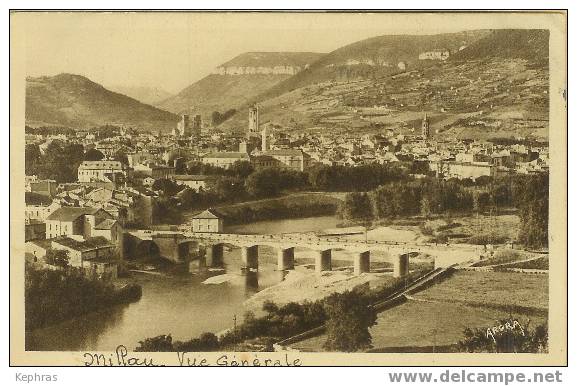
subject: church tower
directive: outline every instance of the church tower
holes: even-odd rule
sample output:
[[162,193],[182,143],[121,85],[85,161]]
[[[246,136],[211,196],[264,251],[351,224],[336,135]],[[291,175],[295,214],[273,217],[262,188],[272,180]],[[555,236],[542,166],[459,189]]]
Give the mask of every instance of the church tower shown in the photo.
[[430,125],[427,116],[426,112],[425,114],[422,123],[422,136],[424,140],[429,139],[430,135]]

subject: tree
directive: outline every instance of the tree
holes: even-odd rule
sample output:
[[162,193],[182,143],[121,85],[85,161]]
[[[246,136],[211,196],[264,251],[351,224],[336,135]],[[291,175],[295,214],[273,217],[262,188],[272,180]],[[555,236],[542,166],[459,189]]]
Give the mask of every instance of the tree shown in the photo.
[[101,160],[105,158],[104,154],[98,150],[97,150],[93,148],[93,149],[88,150],[84,155],[84,160],[89,161],[97,161]]
[[124,150],[118,149],[120,150],[116,151],[113,157],[114,160],[122,162],[124,165],[128,165],[128,158]]
[[67,250],[55,249],[51,248],[47,250],[44,260],[45,259],[46,263],[55,266],[63,268],[67,267],[69,264],[69,253]]
[[153,190],[160,190],[164,196],[171,197],[183,189],[183,187],[175,182],[169,179],[163,178],[155,180],[152,186]]
[[517,188],[517,194],[520,195],[513,200],[519,204],[520,225],[519,241],[528,247],[542,247],[548,245],[549,185],[549,180],[548,175],[537,175],[526,179],[521,188]]
[[161,335],[151,338],[147,338],[143,341],[139,341],[139,345],[133,350],[136,352],[167,352],[174,351],[171,335]]
[[346,195],[344,202],[341,205],[339,211],[343,218],[347,220],[353,220],[362,219],[364,220],[372,218],[372,211],[371,202],[367,193],[352,192]]
[[247,178],[254,170],[254,169],[250,162],[246,161],[236,161],[229,167],[228,171],[232,176],[240,178]]
[[273,168],[263,168],[265,169],[258,170],[251,174],[245,181],[245,188],[248,194],[254,197],[260,198],[263,197],[272,197],[278,195],[281,189],[281,182],[279,176],[279,172]]
[[39,163],[41,159],[41,153],[38,145],[34,144],[27,144],[25,148],[25,175],[36,175],[38,172],[37,168]]
[[48,145],[44,155],[41,158],[38,165],[38,176],[42,179],[52,179],[58,182],[72,182],[77,180],[77,171],[80,164],[84,159],[84,155],[83,146],[79,144],[63,144],[57,141],[53,141]]
[[336,293],[329,296],[325,301],[325,311],[328,318],[326,322],[327,340],[324,346],[327,350],[335,351],[352,352],[370,347],[371,343],[370,327],[376,324],[376,314],[374,310],[368,303],[367,299],[357,292],[352,291],[348,291],[343,293]]
[[236,200],[245,196],[245,189],[243,184],[241,180],[235,177],[219,176],[212,180],[207,183],[207,189],[213,193],[220,201],[231,201]]

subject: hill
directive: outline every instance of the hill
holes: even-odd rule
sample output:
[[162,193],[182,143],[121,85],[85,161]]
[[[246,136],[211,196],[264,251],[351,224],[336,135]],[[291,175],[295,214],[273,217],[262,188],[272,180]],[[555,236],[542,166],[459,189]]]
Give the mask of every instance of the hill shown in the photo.
[[217,67],[211,74],[187,87],[176,95],[156,104],[160,108],[176,113],[188,112],[203,115],[203,120],[209,121],[212,111],[223,112],[246,104],[250,99],[264,92],[280,82],[298,73],[320,58],[323,54],[304,52],[249,52],[240,55]]
[[137,86],[132,86],[116,85],[107,87],[109,90],[128,96],[141,102],[146,104],[153,105],[162,101],[172,96],[172,94],[159,87]]
[[524,59],[533,61],[538,60],[544,60],[547,65],[549,46],[549,30],[494,30],[490,34],[471,45],[453,55],[449,60],[471,60],[487,58]]
[[[381,132],[389,128],[405,134],[418,134],[423,113],[428,113],[433,131],[440,137],[478,138],[520,136],[548,137],[548,90],[549,86],[548,61],[548,35],[546,31],[517,30],[499,31],[477,31],[476,40],[465,46],[456,47],[463,35],[442,41],[447,44],[453,41],[457,50],[444,60],[419,60],[417,52],[427,48],[423,39],[393,40],[398,50],[395,59],[403,58],[407,60],[406,70],[393,69],[372,63],[363,65],[348,65],[353,68],[349,73],[337,71],[335,63],[345,60],[358,60],[362,54],[366,58],[376,50],[374,42],[391,41],[390,37],[375,38],[348,46],[328,54],[304,71],[284,81],[258,97],[262,123],[269,121],[277,125],[294,130],[317,128],[318,132],[340,130],[347,132]],[[244,129],[246,125],[246,109],[242,108],[233,118],[222,125],[226,129]],[[417,60],[401,55],[401,41],[407,42],[406,54],[417,55]],[[440,44],[439,40],[430,38],[428,44]]]
[[491,30],[476,30],[455,33],[432,35],[388,35],[369,38],[340,48],[324,56],[317,61],[304,71],[280,83],[257,98],[259,100],[277,96],[298,88],[327,81],[348,81],[356,79],[376,78],[400,72],[433,64],[435,60],[420,59],[419,55],[430,52],[447,52],[451,55],[490,34]]
[[60,74],[55,76],[28,77],[26,81],[26,124],[30,126],[51,125],[57,125],[75,128],[84,128],[108,124],[123,125],[142,129],[170,131],[176,124],[178,117],[171,113],[143,103],[124,95],[109,90],[83,76],[71,74]]

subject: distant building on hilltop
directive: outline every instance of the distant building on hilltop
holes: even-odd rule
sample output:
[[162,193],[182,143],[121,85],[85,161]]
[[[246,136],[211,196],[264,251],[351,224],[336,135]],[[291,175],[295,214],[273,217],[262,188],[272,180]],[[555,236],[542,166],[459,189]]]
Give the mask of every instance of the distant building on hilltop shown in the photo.
[[450,55],[450,51],[446,49],[435,49],[435,50],[423,52],[419,54],[419,60],[444,60],[448,59]]

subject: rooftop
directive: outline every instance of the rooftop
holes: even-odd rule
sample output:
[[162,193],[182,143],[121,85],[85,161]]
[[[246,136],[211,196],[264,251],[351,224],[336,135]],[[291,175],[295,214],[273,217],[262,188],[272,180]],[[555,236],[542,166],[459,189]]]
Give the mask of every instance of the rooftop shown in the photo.
[[192,217],[192,218],[197,219],[219,219],[223,217],[220,213],[219,213],[214,209],[210,208],[206,210]]
[[204,175],[174,175],[171,177],[175,180],[186,181],[204,181],[216,178],[214,176]]
[[115,247],[107,239],[101,236],[89,238],[83,241],[79,241],[69,237],[63,237],[52,240],[53,242],[72,249],[83,252],[102,248]]
[[81,207],[61,207],[50,214],[47,218],[47,220],[70,221],[74,221],[79,217],[83,215],[89,214],[93,214],[100,210],[99,208]]
[[249,155],[247,153],[239,152],[212,152],[214,153],[209,153],[203,156],[203,158],[236,158],[249,159]]

